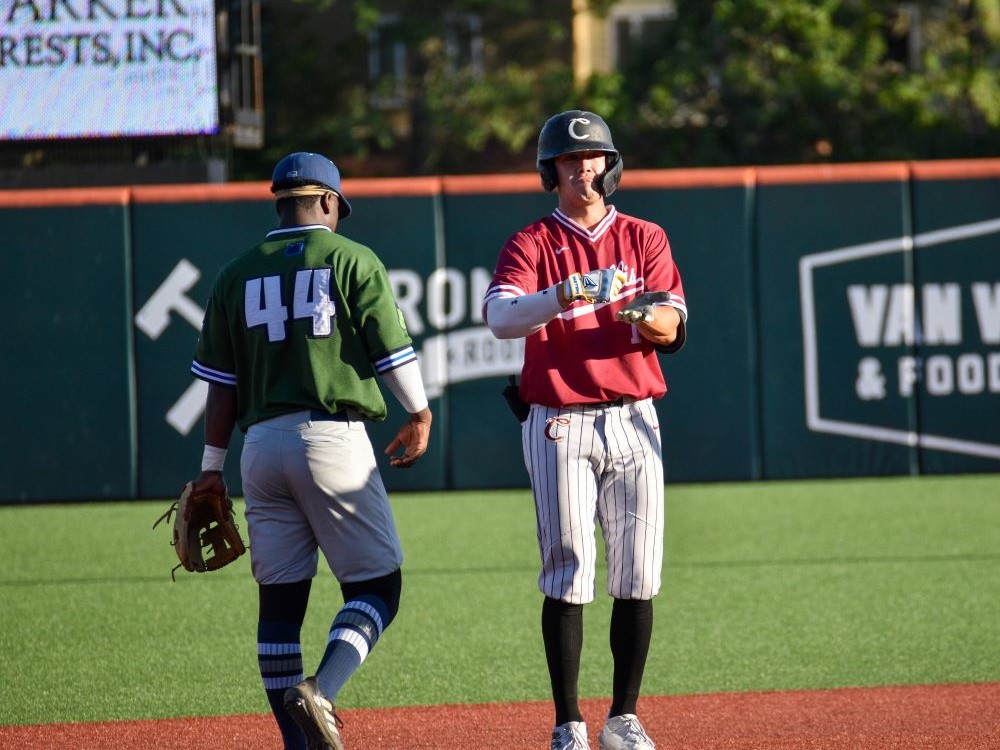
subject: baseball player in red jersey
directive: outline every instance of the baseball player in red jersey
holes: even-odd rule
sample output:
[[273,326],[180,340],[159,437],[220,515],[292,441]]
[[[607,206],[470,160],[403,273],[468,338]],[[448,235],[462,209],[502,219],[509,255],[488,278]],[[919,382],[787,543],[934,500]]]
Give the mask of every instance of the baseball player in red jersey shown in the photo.
[[659,425],[653,402],[667,392],[656,352],[675,353],[685,342],[687,311],[681,280],[664,230],[652,223],[620,213],[604,200],[617,188],[623,163],[604,120],[592,112],[571,110],[549,118],[539,134],[537,164],[545,191],[558,190],[558,209],[512,235],[502,249],[483,306],[484,319],[497,338],[527,337],[518,395],[531,407],[522,425],[524,458],[534,494],[541,561],[542,631],[555,708],[551,750],[588,750],[587,730],[578,703],[577,687],[582,643],[582,609],[595,595],[596,552],[595,531],[599,521],[606,545],[607,591],[614,598],[609,638],[614,661],[613,692],[608,718],[598,737],[601,750],[651,750],[654,746],[637,717],[637,702],[652,632],[653,598],[659,591],[663,549],[664,486]]

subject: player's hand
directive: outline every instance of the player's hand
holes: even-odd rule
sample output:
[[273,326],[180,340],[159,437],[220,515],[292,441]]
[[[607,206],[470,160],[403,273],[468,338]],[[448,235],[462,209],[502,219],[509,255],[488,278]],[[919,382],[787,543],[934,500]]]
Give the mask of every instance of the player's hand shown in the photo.
[[585,274],[577,273],[572,274],[557,286],[557,296],[560,306],[564,309],[574,302],[579,300],[589,303],[608,302],[618,294],[626,280],[625,273],[613,266],[608,268],[591,271]]
[[[432,416],[429,408],[425,407],[422,411],[410,415],[409,419],[400,429],[394,438],[385,449],[385,454],[390,456],[390,465],[397,468],[409,468],[425,453],[428,447]],[[402,455],[394,455],[400,448],[404,449]]]
[[221,471],[202,471],[193,482],[193,491],[197,493],[205,491],[214,491],[221,495],[226,494],[226,485]]

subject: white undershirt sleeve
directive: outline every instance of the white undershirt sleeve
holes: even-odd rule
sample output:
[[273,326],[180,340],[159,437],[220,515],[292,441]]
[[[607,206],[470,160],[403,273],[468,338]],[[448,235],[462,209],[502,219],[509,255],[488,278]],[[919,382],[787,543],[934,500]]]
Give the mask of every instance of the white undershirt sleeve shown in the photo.
[[418,362],[414,360],[382,374],[383,381],[388,388],[408,413],[414,414],[427,407],[428,403]]
[[492,333],[499,339],[508,339],[525,337],[538,331],[562,311],[556,291],[556,285],[536,293],[513,297],[496,297],[487,302],[485,312],[485,320]]

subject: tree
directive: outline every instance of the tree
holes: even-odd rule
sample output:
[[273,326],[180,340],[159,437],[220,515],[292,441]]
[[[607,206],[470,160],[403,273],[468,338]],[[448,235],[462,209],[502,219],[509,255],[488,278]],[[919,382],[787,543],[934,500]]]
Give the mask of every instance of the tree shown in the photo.
[[[675,0],[676,16],[616,73],[595,75],[578,89],[572,81],[571,2],[539,3],[528,0],[451,0],[433,3],[415,0],[300,0],[265,4],[265,86],[268,146],[262,153],[238,154],[236,176],[257,175],[290,148],[309,148],[331,154],[352,175],[519,171],[533,167],[536,134],[548,115],[577,106],[600,112],[613,124],[616,142],[633,166],[656,167],[991,156],[1000,153],[1000,5],[992,0]],[[372,78],[369,63],[373,41],[391,33],[406,55],[402,77]],[[481,42],[474,54],[463,54],[462,33]],[[616,0],[590,0],[594,12],[607,13]]]
[[677,0],[676,20],[635,58],[626,71],[603,84],[619,91],[619,119],[629,123],[622,139],[646,166],[696,165],[960,157],[995,154],[1000,143],[1000,85],[996,47],[1000,34],[1000,15],[995,2],[963,0],[900,3],[875,0]]
[[[534,3],[524,0],[501,3],[477,0],[431,3],[403,0],[389,4],[360,0],[349,3],[332,0],[305,0],[265,6],[265,87],[268,147],[255,154],[236,154],[238,175],[258,174],[290,148],[310,148],[328,153],[356,174],[475,172],[523,169],[533,158],[534,140],[544,118],[572,96],[568,5]],[[405,79],[372,78],[369,63],[370,44],[376,33],[389,34],[405,55]],[[454,43],[466,20],[475,18],[474,31],[481,43],[475,60],[465,59]]]

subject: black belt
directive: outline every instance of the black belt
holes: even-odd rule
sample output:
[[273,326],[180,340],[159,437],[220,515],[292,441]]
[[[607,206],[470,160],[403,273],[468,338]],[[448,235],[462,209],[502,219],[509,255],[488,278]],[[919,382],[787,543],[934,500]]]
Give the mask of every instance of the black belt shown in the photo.
[[334,413],[330,413],[322,410],[312,409],[310,412],[310,421],[331,421],[348,422],[350,421],[348,412],[346,409]]
[[617,399],[609,401],[574,404],[571,406],[576,406],[596,408],[620,407],[625,405],[626,401],[626,397],[622,396]]

